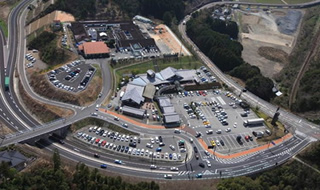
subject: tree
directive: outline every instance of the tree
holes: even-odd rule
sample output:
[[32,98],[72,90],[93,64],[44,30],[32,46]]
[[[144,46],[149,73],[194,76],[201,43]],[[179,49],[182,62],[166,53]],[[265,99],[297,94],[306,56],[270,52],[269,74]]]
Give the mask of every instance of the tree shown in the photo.
[[53,161],[54,167],[54,171],[60,170],[61,165],[61,161],[60,156],[58,149],[55,149],[53,155]]
[[168,11],[166,11],[163,16],[163,20],[166,25],[170,27],[172,22],[172,16],[170,12]]

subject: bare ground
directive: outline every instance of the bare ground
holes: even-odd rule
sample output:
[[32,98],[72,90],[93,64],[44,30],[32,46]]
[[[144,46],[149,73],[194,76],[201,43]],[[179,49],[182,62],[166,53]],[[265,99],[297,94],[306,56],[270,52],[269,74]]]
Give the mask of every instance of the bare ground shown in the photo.
[[57,119],[61,117],[68,117],[72,115],[74,111],[67,109],[66,109],[51,105],[41,103],[31,98],[26,92],[23,88],[22,84],[19,81],[18,87],[19,85],[19,90],[20,98],[21,98],[24,105],[24,107],[28,108],[32,115],[36,116],[39,119],[44,122],[48,122]]
[[[242,53],[243,59],[250,64],[259,67],[263,75],[270,78],[274,78],[276,74],[280,72],[287,63],[287,57],[291,52],[295,44],[296,39],[298,32],[292,35],[286,35],[282,34],[278,31],[277,26],[275,22],[276,18],[286,15],[286,10],[271,10],[270,14],[262,11],[244,12],[239,12],[237,13],[242,30],[241,37],[241,43],[244,49]],[[296,30],[299,31],[299,28]]]
[[0,123],[0,136],[9,134],[15,132],[9,128],[4,124],[1,122]]

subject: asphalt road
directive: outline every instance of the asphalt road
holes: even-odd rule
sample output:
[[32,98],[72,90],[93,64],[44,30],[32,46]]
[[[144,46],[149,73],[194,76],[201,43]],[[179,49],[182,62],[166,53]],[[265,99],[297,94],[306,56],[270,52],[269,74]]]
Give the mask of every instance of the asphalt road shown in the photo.
[[[204,178],[227,177],[245,175],[274,167],[278,164],[283,163],[297,153],[315,139],[307,136],[316,134],[318,128],[312,124],[287,112],[281,110],[282,120],[288,124],[292,123],[294,127],[305,132],[307,133],[297,132],[295,136],[282,144],[274,146],[270,145],[269,149],[257,153],[244,156],[236,159],[222,160],[213,156],[205,159],[211,159],[213,167],[204,169],[197,166],[199,161],[192,159],[184,166],[180,166],[181,170],[185,166],[185,170],[180,172],[175,172],[174,179],[192,179],[195,173],[202,173]],[[74,116],[41,126],[25,132],[17,134],[4,140],[2,146],[16,143],[45,134],[90,116],[92,112],[95,112],[95,105],[84,108]],[[117,157],[116,155],[113,159],[110,155],[102,156],[103,162],[109,165],[108,170],[125,174],[144,177],[163,178],[163,173],[170,173],[166,168],[162,171],[154,171],[150,172],[150,169],[144,169],[149,165],[144,163],[142,169],[141,164],[128,160],[122,165],[116,165],[111,161]],[[102,161],[92,158],[92,150],[80,146],[75,147],[72,143],[64,145],[53,143],[45,147],[51,151],[55,148],[59,149],[62,156],[75,161],[80,161],[85,163],[90,166],[99,167]],[[20,40],[24,30],[18,31],[15,23],[19,23],[18,18],[19,9],[31,1],[27,0],[18,5],[11,14],[9,22],[10,34],[13,34],[9,38],[10,51],[9,58],[8,67],[5,74],[7,76],[12,76],[15,60],[14,52],[20,48],[25,48],[18,45],[17,32],[20,32]],[[224,76],[214,65],[208,58],[199,51],[196,51],[198,55],[219,78],[227,84],[234,87],[237,92],[241,92],[241,88],[235,83]],[[264,101],[249,93],[245,93],[242,97],[246,98],[248,102],[253,102],[261,107],[262,110],[272,115],[276,107]],[[18,111],[13,102],[16,98],[14,93],[11,101],[10,93],[6,93],[6,97],[5,101],[9,101],[9,106],[17,113],[17,117],[32,125],[35,121],[30,118],[25,118],[27,114]],[[142,128],[138,126],[134,126],[131,124],[127,127],[131,130],[135,131],[139,130],[139,133],[154,134],[167,134],[167,132],[173,130],[155,130]],[[105,114],[99,118],[115,124],[112,116]],[[179,28],[186,41],[190,40],[185,34],[184,26],[180,24]],[[109,91],[108,86],[102,89],[104,98]],[[186,139],[190,137],[188,134],[181,133],[180,137]],[[200,144],[195,140],[195,145],[200,149]],[[198,50],[196,46],[189,41],[195,50]],[[20,57],[25,54],[20,51]],[[308,129],[302,130],[302,125]],[[97,104],[103,100],[98,99]],[[0,79],[4,78],[3,72]],[[106,72],[103,76],[109,75]],[[19,123],[21,127],[25,125]],[[203,154],[200,158],[204,158]],[[3,82],[1,87],[3,88]]]

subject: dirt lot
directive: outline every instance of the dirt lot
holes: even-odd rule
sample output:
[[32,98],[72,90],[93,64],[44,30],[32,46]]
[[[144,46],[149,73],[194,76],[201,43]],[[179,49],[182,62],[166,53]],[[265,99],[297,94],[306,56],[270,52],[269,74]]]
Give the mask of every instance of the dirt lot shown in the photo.
[[[166,25],[161,24],[157,26],[156,25],[154,32],[155,30],[156,34],[151,34],[150,32],[150,36],[157,42],[158,41],[160,41],[166,45],[171,51],[171,53],[180,53],[180,50],[184,55],[191,56],[191,53],[182,45],[181,47],[181,43],[180,41]],[[160,31],[161,29],[161,33]]]
[[55,20],[60,20],[60,22],[70,22],[75,21],[75,18],[70,14],[64,13],[66,12],[59,11],[55,11],[33,22],[27,26],[27,31],[28,31],[27,35],[28,35],[40,28],[44,26],[52,23],[54,19]]
[[[242,53],[242,56],[244,60],[252,65],[258,66],[264,76],[272,78],[281,71],[287,62],[285,60],[291,52],[295,44],[296,39],[298,32],[293,33],[292,35],[288,35],[280,33],[277,26],[276,19],[284,16],[287,14],[287,10],[272,10],[268,12],[262,11],[263,10],[257,11],[254,10],[248,11],[239,10],[234,13],[236,14],[238,19],[238,23],[240,23],[240,39],[244,49]],[[261,49],[271,50],[264,53]],[[300,24],[299,23],[297,31],[299,31]]]
[[4,124],[0,122],[0,137],[8,134],[13,133],[13,131]]

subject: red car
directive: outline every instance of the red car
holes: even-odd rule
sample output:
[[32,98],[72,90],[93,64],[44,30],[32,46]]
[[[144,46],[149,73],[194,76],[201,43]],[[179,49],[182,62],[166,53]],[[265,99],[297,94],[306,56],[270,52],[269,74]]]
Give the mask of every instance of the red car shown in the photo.
[[245,136],[245,140],[248,142],[250,138],[248,137],[250,136]]
[[101,146],[105,146],[106,142],[107,141],[103,141],[101,145]]
[[96,144],[100,142],[100,141],[99,137],[98,140],[97,138],[95,142]]

